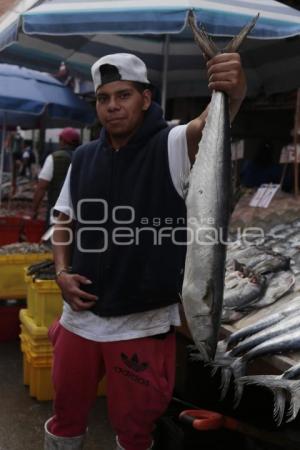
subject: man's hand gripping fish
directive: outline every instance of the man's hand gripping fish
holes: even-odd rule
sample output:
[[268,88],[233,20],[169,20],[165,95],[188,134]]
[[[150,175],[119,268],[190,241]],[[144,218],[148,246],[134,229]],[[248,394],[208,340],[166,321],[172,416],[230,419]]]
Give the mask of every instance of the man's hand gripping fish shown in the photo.
[[[213,91],[205,126],[195,162],[190,175],[188,192],[186,200],[187,211],[188,237],[192,237],[187,247],[185,270],[182,295],[185,314],[191,334],[198,350],[200,359],[208,362],[213,360],[216,350],[222,310],[227,233],[231,207],[231,165],[230,124],[228,98],[225,93]],[[210,59],[220,52],[204,30],[198,28],[193,12],[190,11],[188,20],[193,32],[195,39],[206,59]],[[240,32],[225,48],[223,52],[231,53],[236,52],[257,21],[258,15],[247,25]]]

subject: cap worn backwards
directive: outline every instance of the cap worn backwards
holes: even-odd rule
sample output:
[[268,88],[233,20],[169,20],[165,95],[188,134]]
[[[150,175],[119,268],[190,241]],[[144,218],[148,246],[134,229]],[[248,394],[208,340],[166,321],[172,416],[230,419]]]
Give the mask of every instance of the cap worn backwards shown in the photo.
[[94,63],[91,69],[95,92],[96,92],[99,86],[115,81],[132,81],[146,84],[150,84],[150,83],[147,77],[147,69],[145,63],[139,58],[133,54],[121,53],[115,53],[117,54],[112,54],[102,57]]

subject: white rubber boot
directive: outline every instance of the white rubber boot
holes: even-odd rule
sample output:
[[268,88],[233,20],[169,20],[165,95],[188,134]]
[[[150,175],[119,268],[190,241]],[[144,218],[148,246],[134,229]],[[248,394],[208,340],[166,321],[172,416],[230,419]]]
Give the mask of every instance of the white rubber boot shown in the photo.
[[[117,435],[116,438],[116,443],[117,445],[116,450],[126,450],[125,448],[120,445],[119,440]],[[154,442],[152,442],[151,446],[146,450],[151,450],[153,447],[154,446]]]
[[44,450],[83,450],[83,446],[85,437],[85,434],[83,435],[72,437],[66,437],[56,436],[49,432],[47,426],[49,422],[53,419],[51,418],[46,421],[44,428],[45,431]]

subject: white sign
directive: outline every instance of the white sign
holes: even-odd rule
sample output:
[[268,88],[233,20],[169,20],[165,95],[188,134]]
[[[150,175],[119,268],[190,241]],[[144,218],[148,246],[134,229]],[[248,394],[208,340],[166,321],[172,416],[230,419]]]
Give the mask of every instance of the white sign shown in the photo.
[[231,143],[231,157],[233,161],[237,160],[245,158],[244,157],[244,140],[240,140]]
[[[286,164],[287,163],[291,163],[295,161],[295,148],[293,144],[289,144],[289,145],[283,147],[281,151],[280,159],[280,163]],[[300,145],[297,145],[297,161],[300,162]]]
[[252,207],[258,207],[267,208],[270,204],[273,198],[280,187],[280,184],[264,184],[259,187],[259,188],[254,195],[250,201],[249,205]]

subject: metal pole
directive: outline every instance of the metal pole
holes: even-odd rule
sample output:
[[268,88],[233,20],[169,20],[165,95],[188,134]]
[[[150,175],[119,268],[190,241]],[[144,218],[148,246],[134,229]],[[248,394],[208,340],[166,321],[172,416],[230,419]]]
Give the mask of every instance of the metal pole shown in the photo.
[[166,109],[167,89],[167,81],[168,67],[169,49],[170,39],[170,35],[166,35],[165,38],[163,52],[163,59],[164,57],[163,64],[163,68],[162,89],[162,96],[161,105],[165,115]]
[[1,146],[0,165],[0,205],[1,207],[2,199],[2,189],[3,177],[4,155],[5,147],[6,127],[6,114],[4,111],[3,115],[2,132]]

